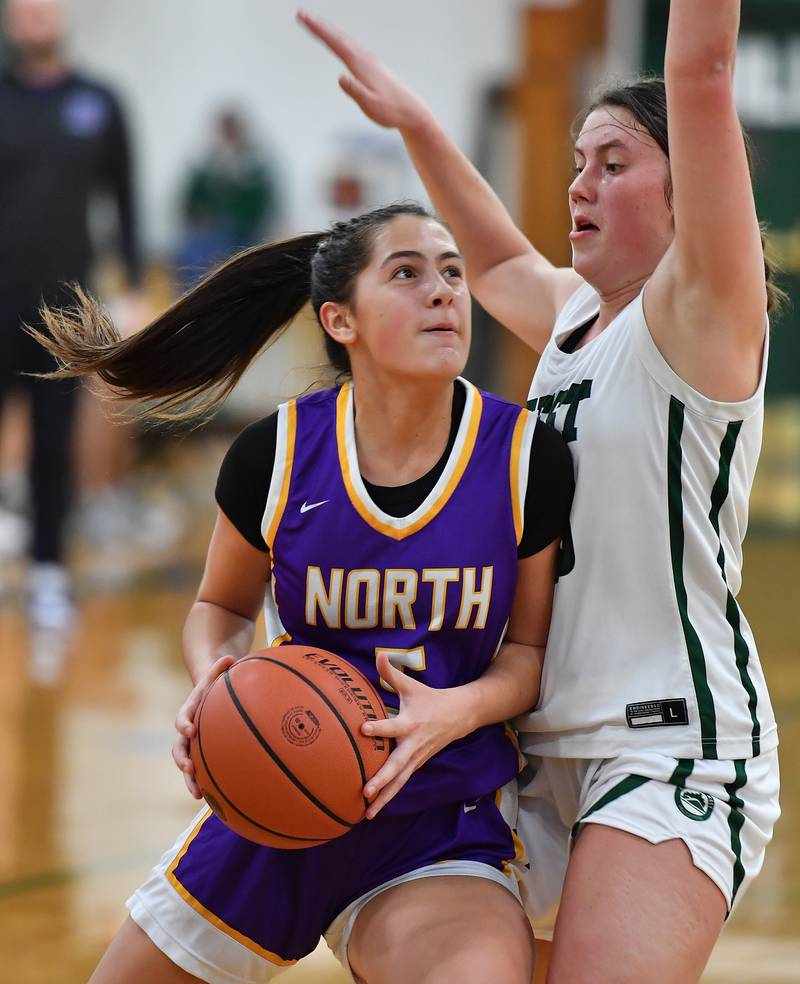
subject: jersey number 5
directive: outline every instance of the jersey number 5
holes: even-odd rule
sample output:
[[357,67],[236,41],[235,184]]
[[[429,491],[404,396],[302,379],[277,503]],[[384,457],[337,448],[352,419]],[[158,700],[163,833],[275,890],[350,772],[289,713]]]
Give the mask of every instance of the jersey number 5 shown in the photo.
[[[418,672],[424,670],[426,666],[424,645],[413,649],[400,649],[376,647],[375,652],[376,660],[379,654],[386,654],[393,667],[403,672],[407,669]],[[380,681],[382,688],[389,692],[396,692],[387,682],[382,679]]]

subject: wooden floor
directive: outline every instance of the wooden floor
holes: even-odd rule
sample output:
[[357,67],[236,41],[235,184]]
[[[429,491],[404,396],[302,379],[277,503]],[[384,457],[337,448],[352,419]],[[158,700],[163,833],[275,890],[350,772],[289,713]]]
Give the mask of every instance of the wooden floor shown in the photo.
[[[71,646],[59,668],[53,642],[38,640],[43,652],[35,654],[11,586],[0,606],[0,908],[0,981],[18,984],[77,984],[86,980],[104,947],[124,917],[123,901],[194,813],[195,803],[188,796],[169,756],[173,716],[187,689],[178,637],[197,574],[197,550],[190,543],[185,556],[137,578],[127,590],[102,591],[102,578],[85,577],[80,620]],[[798,636],[800,545],[796,540],[749,540],[743,605],[756,630],[782,727],[783,815],[763,873],[725,932],[704,980],[712,984],[767,984],[800,980],[800,784],[795,763],[800,755],[800,666]],[[281,978],[289,984],[312,981],[333,984],[347,979],[321,949]],[[195,529],[199,543],[206,533]]]

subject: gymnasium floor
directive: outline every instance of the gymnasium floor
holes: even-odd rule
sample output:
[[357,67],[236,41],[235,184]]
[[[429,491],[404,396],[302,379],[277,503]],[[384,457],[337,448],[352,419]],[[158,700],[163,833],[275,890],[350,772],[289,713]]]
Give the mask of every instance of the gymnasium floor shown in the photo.
[[[214,453],[198,455],[187,443],[171,466],[190,502],[190,530],[179,550],[141,560],[125,590],[109,572],[112,559],[77,547],[75,555],[83,591],[80,623],[61,668],[46,658],[33,661],[24,623],[18,613],[14,583],[20,572],[8,566],[1,571],[6,592],[0,596],[0,654],[3,684],[0,702],[0,981],[12,984],[79,984],[87,979],[97,959],[124,916],[123,901],[195,812],[195,803],[188,796],[169,756],[174,713],[188,689],[179,649],[180,626],[192,596],[211,519],[204,497],[210,496],[215,468]],[[800,755],[800,668],[797,625],[799,541],[751,538],[747,544],[744,607],[755,628],[782,727],[783,815],[763,873],[725,932],[704,979],[709,984],[768,984],[797,981],[800,962],[800,785],[794,765]],[[290,984],[334,984],[346,978],[322,949],[280,978]]]

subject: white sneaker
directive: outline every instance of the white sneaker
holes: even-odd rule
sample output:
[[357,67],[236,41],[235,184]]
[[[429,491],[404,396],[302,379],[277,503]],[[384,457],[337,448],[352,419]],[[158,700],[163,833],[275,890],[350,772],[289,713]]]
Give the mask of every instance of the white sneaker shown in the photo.
[[28,546],[30,538],[30,524],[24,516],[0,504],[0,559],[12,559],[20,557],[24,554]]
[[27,510],[31,501],[31,494],[29,478],[25,471],[12,468],[8,468],[0,472],[0,504],[11,511],[23,515]]
[[26,605],[28,617],[32,626],[37,629],[57,631],[67,631],[73,626],[76,614],[71,577],[62,565],[55,563],[39,563],[32,566],[29,572]]

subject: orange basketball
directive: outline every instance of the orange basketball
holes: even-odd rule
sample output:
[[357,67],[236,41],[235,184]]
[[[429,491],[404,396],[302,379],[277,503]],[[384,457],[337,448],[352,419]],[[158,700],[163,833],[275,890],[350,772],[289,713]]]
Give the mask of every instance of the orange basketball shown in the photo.
[[344,659],[324,650],[293,645],[261,650],[242,658],[214,682],[203,699],[196,717],[197,733],[190,746],[197,782],[208,804],[231,829],[254,842],[283,849],[314,846],[344,834],[365,817],[364,785],[384,763],[390,751],[388,739],[361,735],[363,722],[387,717],[381,698],[368,680]]

